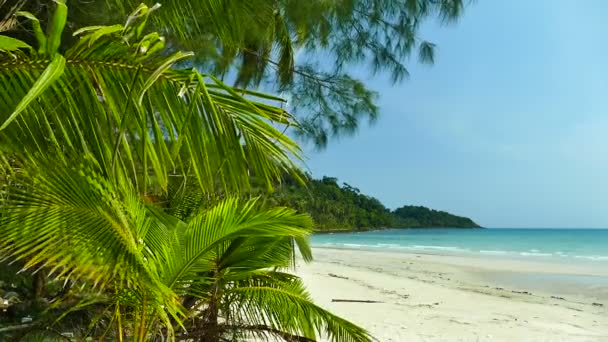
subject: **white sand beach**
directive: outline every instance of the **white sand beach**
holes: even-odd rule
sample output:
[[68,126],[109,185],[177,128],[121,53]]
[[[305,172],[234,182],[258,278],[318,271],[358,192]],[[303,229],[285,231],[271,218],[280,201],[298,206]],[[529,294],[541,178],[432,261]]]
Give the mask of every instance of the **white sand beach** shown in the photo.
[[[366,328],[380,341],[608,341],[608,287],[591,283],[584,285],[550,280],[552,275],[608,276],[608,268],[590,264],[586,266],[509,259],[464,257],[319,248],[314,248],[314,263],[299,266],[297,272],[303,278],[315,300],[318,304]],[[380,303],[340,302],[331,300],[376,300]]]

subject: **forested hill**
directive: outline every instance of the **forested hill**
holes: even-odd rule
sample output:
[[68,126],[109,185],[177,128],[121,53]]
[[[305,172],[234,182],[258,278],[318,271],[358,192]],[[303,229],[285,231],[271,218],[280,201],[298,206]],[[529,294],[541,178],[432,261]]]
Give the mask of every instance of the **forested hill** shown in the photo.
[[410,227],[414,228],[425,227],[443,227],[466,228],[477,228],[481,227],[469,218],[458,216],[442,211],[431,209],[421,206],[404,206],[393,211],[392,213],[396,220],[395,227]]
[[276,204],[290,206],[300,211],[309,213],[313,218],[319,231],[330,230],[365,230],[385,228],[425,228],[429,227],[464,228],[476,228],[480,226],[468,218],[454,215],[420,206],[405,206],[392,211],[384,206],[379,200],[361,193],[357,188],[345,183],[340,186],[337,179],[332,177],[324,177],[320,179],[309,179],[307,188],[296,183],[289,182],[278,189],[270,198]]

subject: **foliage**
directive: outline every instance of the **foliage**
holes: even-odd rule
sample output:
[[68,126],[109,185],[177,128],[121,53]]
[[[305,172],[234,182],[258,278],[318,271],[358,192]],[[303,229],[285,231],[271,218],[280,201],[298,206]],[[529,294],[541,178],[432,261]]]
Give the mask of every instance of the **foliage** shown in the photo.
[[[198,212],[190,221],[184,222],[144,203],[127,183],[119,188],[109,183],[90,159],[77,166],[55,164],[51,167],[27,168],[28,172],[18,175],[22,189],[13,189],[4,203],[0,227],[0,249],[25,263],[24,269],[34,269],[43,263],[52,277],[98,289],[100,294],[84,298],[75,305],[66,298],[55,298],[55,306],[71,303],[74,310],[94,305],[101,318],[94,322],[96,335],[91,331],[89,337],[130,338],[143,341],[158,335],[193,337],[214,341],[227,336],[246,336],[265,334],[303,337],[312,340],[323,334],[335,341],[366,341],[368,337],[365,331],[313,304],[300,279],[281,271],[294,266],[294,243],[305,261],[312,257],[306,238],[311,231],[310,217],[282,207],[266,209],[259,206],[256,200],[242,201],[233,198],[224,200],[212,208]],[[184,327],[187,333],[175,331],[179,327]]]
[[[0,85],[3,90],[0,101],[0,141],[11,142],[0,146],[3,155],[22,155],[25,150],[29,159],[42,156],[69,159],[84,153],[91,154],[113,181],[131,181],[140,192],[154,191],[151,185],[165,190],[170,174],[186,174],[198,182],[203,191],[235,191],[249,186],[249,173],[254,173],[269,187],[286,172],[295,174],[298,170],[291,158],[299,159],[300,150],[297,145],[280,131],[281,126],[297,126],[291,116],[283,110],[268,105],[268,101],[281,101],[277,98],[250,91],[230,88],[212,76],[202,74],[195,69],[174,69],[175,64],[191,57],[192,53],[176,52],[168,55],[164,49],[164,39],[157,33],[144,34],[145,25],[153,8],[141,6],[128,19],[126,25],[89,27],[74,32],[80,39],[62,54],[56,43],[61,37],[67,9],[61,3],[46,35],[40,31],[37,48],[16,48],[13,42],[26,43],[12,39],[0,46]],[[30,23],[38,23],[32,15],[20,13]]]
[[[358,0],[336,1],[314,0],[251,0],[247,1],[219,0],[194,1],[190,0],[160,1],[165,9],[151,20],[156,29],[166,36],[170,47],[176,50],[193,50],[197,52],[196,65],[209,71],[232,78],[235,84],[242,87],[263,85],[271,90],[282,92],[290,99],[290,104],[302,123],[300,133],[314,141],[319,146],[324,146],[330,137],[351,133],[366,119],[374,120],[378,114],[375,92],[368,89],[364,83],[346,71],[350,65],[369,65],[373,73],[387,72],[395,83],[408,77],[407,64],[413,54],[423,63],[433,63],[435,59],[434,45],[419,36],[420,28],[425,21],[435,18],[442,23],[454,22],[462,13],[464,8],[463,0]],[[138,4],[140,0],[91,0],[72,2],[71,7],[70,26],[76,28],[86,25],[104,25],[115,22]],[[49,16],[51,0],[6,0],[40,16]],[[11,27],[8,18],[2,26]]]
[[361,193],[360,190],[346,183],[340,186],[337,179],[332,177],[324,177],[320,179],[308,179],[305,187],[295,182],[288,182],[281,186],[269,199],[270,203],[292,207],[303,213],[308,213],[313,217],[316,231],[337,230],[364,230],[390,228],[423,228],[438,227],[461,228],[480,227],[470,219],[423,207],[407,206],[392,211],[384,206],[379,200]]
[[418,228],[435,227],[458,228],[479,228],[481,227],[469,218],[458,216],[442,211],[431,209],[421,206],[404,206],[394,210],[393,214],[395,218],[395,227],[403,227]]
[[287,183],[270,196],[269,201],[274,204],[289,206],[294,208],[301,212],[308,213],[312,216],[317,230],[362,229],[385,228],[392,226],[393,218],[389,210],[382,205],[378,200],[360,193],[358,189],[345,184],[341,187],[337,182],[337,178],[324,177],[319,180],[309,179],[304,186],[294,183]]
[[[31,24],[36,44],[4,35],[0,36],[0,187],[0,254],[33,276],[33,297],[43,306],[43,312],[28,310],[35,322],[20,326],[16,334],[12,330],[2,339],[39,338],[58,333],[55,328],[68,328],[82,338],[140,341],[174,339],[216,341],[264,335],[291,341],[312,341],[323,335],[333,341],[369,341],[369,335],[362,329],[314,305],[299,278],[284,272],[293,267],[298,253],[305,262],[312,259],[307,239],[313,227],[309,216],[288,208],[263,206],[256,199],[240,200],[236,194],[251,187],[249,177],[254,174],[257,184],[269,189],[286,174],[298,180],[299,147],[278,128],[297,125],[288,113],[269,104],[280,99],[247,90],[228,87],[219,80],[193,69],[178,68],[192,54],[179,51],[168,53],[161,35],[144,30],[150,13],[157,8],[140,5],[124,25],[87,27],[73,32],[79,39],[62,44],[68,11],[65,0],[56,0],[44,26],[34,14],[23,12],[12,13]],[[192,186],[214,198],[213,204],[178,215],[153,199],[162,196],[172,198],[177,209],[180,196],[171,196],[173,178],[178,180],[177,188]],[[52,292],[50,285],[62,284]],[[55,281],[45,285],[47,277]]]

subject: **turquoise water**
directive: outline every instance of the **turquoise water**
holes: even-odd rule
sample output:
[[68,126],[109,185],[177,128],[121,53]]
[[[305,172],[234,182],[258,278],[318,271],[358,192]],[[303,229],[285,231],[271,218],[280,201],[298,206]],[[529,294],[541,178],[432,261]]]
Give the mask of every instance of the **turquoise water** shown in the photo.
[[608,262],[608,230],[593,229],[415,229],[394,229],[380,231],[353,233],[315,234],[312,238],[312,246],[323,247],[415,252],[438,254],[470,254],[501,257],[510,257],[530,259],[542,259],[602,262]]

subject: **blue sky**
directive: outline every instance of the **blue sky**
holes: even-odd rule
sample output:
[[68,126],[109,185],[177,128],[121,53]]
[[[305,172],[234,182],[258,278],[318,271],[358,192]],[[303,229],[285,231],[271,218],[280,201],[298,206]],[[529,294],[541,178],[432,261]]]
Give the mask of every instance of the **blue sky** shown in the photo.
[[488,227],[608,227],[608,25],[605,21],[608,1],[524,0],[479,0],[468,6],[465,14],[456,25],[444,26],[434,23],[427,25],[421,35],[437,44],[436,64],[430,67],[412,62],[409,69],[411,77],[402,84],[392,85],[386,77],[371,77],[362,72],[370,87],[380,92],[381,118],[374,126],[361,128],[356,136],[332,142],[324,152],[308,151],[308,166],[315,176],[330,175],[355,186],[393,208],[406,204],[423,205],[467,216]]

